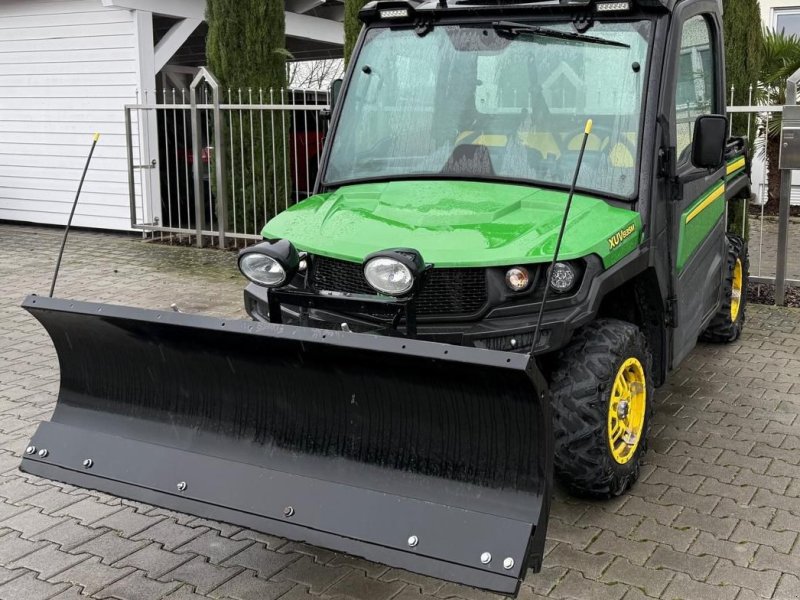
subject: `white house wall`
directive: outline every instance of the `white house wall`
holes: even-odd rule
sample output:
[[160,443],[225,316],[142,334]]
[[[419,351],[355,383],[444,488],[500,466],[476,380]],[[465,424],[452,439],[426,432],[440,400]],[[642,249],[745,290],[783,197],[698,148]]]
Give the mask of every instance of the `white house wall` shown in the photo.
[[123,105],[135,102],[138,77],[135,25],[131,11],[105,8],[98,0],[3,0],[0,4],[0,219],[56,224],[65,224],[93,134],[98,131],[101,135],[73,223],[79,226],[114,229],[129,229],[129,204]]

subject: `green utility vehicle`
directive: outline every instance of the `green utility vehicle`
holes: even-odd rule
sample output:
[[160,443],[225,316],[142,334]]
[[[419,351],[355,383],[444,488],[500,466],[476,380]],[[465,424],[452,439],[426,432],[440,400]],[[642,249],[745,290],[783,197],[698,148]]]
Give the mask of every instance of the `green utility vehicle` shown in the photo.
[[31,296],[23,304],[47,329],[60,359],[61,383],[53,419],[40,425],[24,453],[23,471],[353,554],[441,578],[513,595],[529,569],[541,569],[554,474],[574,493],[605,498],[621,494],[636,481],[647,445],[655,390],[701,339],[732,343],[743,330],[748,265],[745,243],[726,232],[728,201],[751,195],[744,141],[728,138],[720,0],[535,0],[481,4],[481,0],[438,0],[417,5],[393,0],[368,4],[361,12],[365,26],[335,101],[314,195],[272,219],[263,229],[264,242],[241,251],[238,267],[252,282],[244,292],[249,321]]
[[[414,7],[404,2],[371,3],[360,12],[366,25],[337,103],[315,195],[277,216],[263,228],[266,245],[243,251],[240,266],[252,283],[244,293],[248,312],[255,319],[365,332],[404,333],[425,340],[529,354],[545,287],[551,288],[535,353],[550,385],[557,476],[575,493],[606,497],[622,494],[636,479],[647,444],[653,393],[700,339],[722,342],[736,341],[743,325],[747,262],[745,242],[726,233],[727,201],[751,194],[743,141],[725,139],[725,93],[720,2],[710,0],[613,2],[578,0],[483,6],[479,1]],[[373,311],[369,306],[327,305],[325,297],[345,294],[408,297],[411,314]],[[558,260],[550,269],[586,119],[594,120]],[[273,240],[288,240],[299,253],[299,268],[291,268]],[[292,302],[295,290],[311,294],[311,302]]]

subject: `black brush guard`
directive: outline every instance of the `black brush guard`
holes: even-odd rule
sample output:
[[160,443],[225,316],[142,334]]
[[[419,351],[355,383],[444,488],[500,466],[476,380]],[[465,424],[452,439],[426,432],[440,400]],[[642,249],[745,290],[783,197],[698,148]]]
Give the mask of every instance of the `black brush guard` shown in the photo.
[[242,321],[31,296],[22,305],[45,326],[56,348],[61,370],[60,390],[52,420],[39,425],[21,464],[25,472],[350,553],[413,571],[513,595],[529,567],[540,569],[551,493],[552,444],[545,381],[529,356],[405,339]]

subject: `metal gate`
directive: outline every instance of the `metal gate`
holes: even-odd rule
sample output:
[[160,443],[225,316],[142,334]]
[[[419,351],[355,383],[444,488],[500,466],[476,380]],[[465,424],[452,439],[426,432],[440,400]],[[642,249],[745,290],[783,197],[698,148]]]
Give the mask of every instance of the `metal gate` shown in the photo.
[[249,240],[261,239],[260,230],[271,217],[312,193],[329,121],[321,114],[330,107],[328,92],[308,90],[223,89],[208,70],[201,68],[188,90],[164,89],[142,95],[142,102],[125,106],[131,228],[142,230],[146,235],[192,240],[199,246],[212,242],[224,248]]

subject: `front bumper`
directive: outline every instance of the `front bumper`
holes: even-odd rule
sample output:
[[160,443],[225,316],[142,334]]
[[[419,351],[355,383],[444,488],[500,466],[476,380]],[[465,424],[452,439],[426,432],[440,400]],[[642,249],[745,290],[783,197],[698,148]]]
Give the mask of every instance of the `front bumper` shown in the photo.
[[[525,314],[519,316],[496,318],[486,318],[478,321],[437,323],[421,322],[417,324],[417,339],[457,345],[508,351],[529,352],[533,339],[537,314]],[[343,323],[351,331],[361,333],[383,333],[389,335],[401,335],[403,330],[395,331],[385,322],[362,315],[345,314],[317,308],[310,308],[303,314],[297,307],[281,305],[283,323],[333,330],[343,330]],[[542,331],[537,347],[538,354],[564,347],[571,337],[575,325],[569,321],[575,309],[570,308],[553,311],[547,311],[543,317]],[[267,289],[251,283],[244,289],[244,302],[247,313],[256,321],[269,322],[269,302]]]

